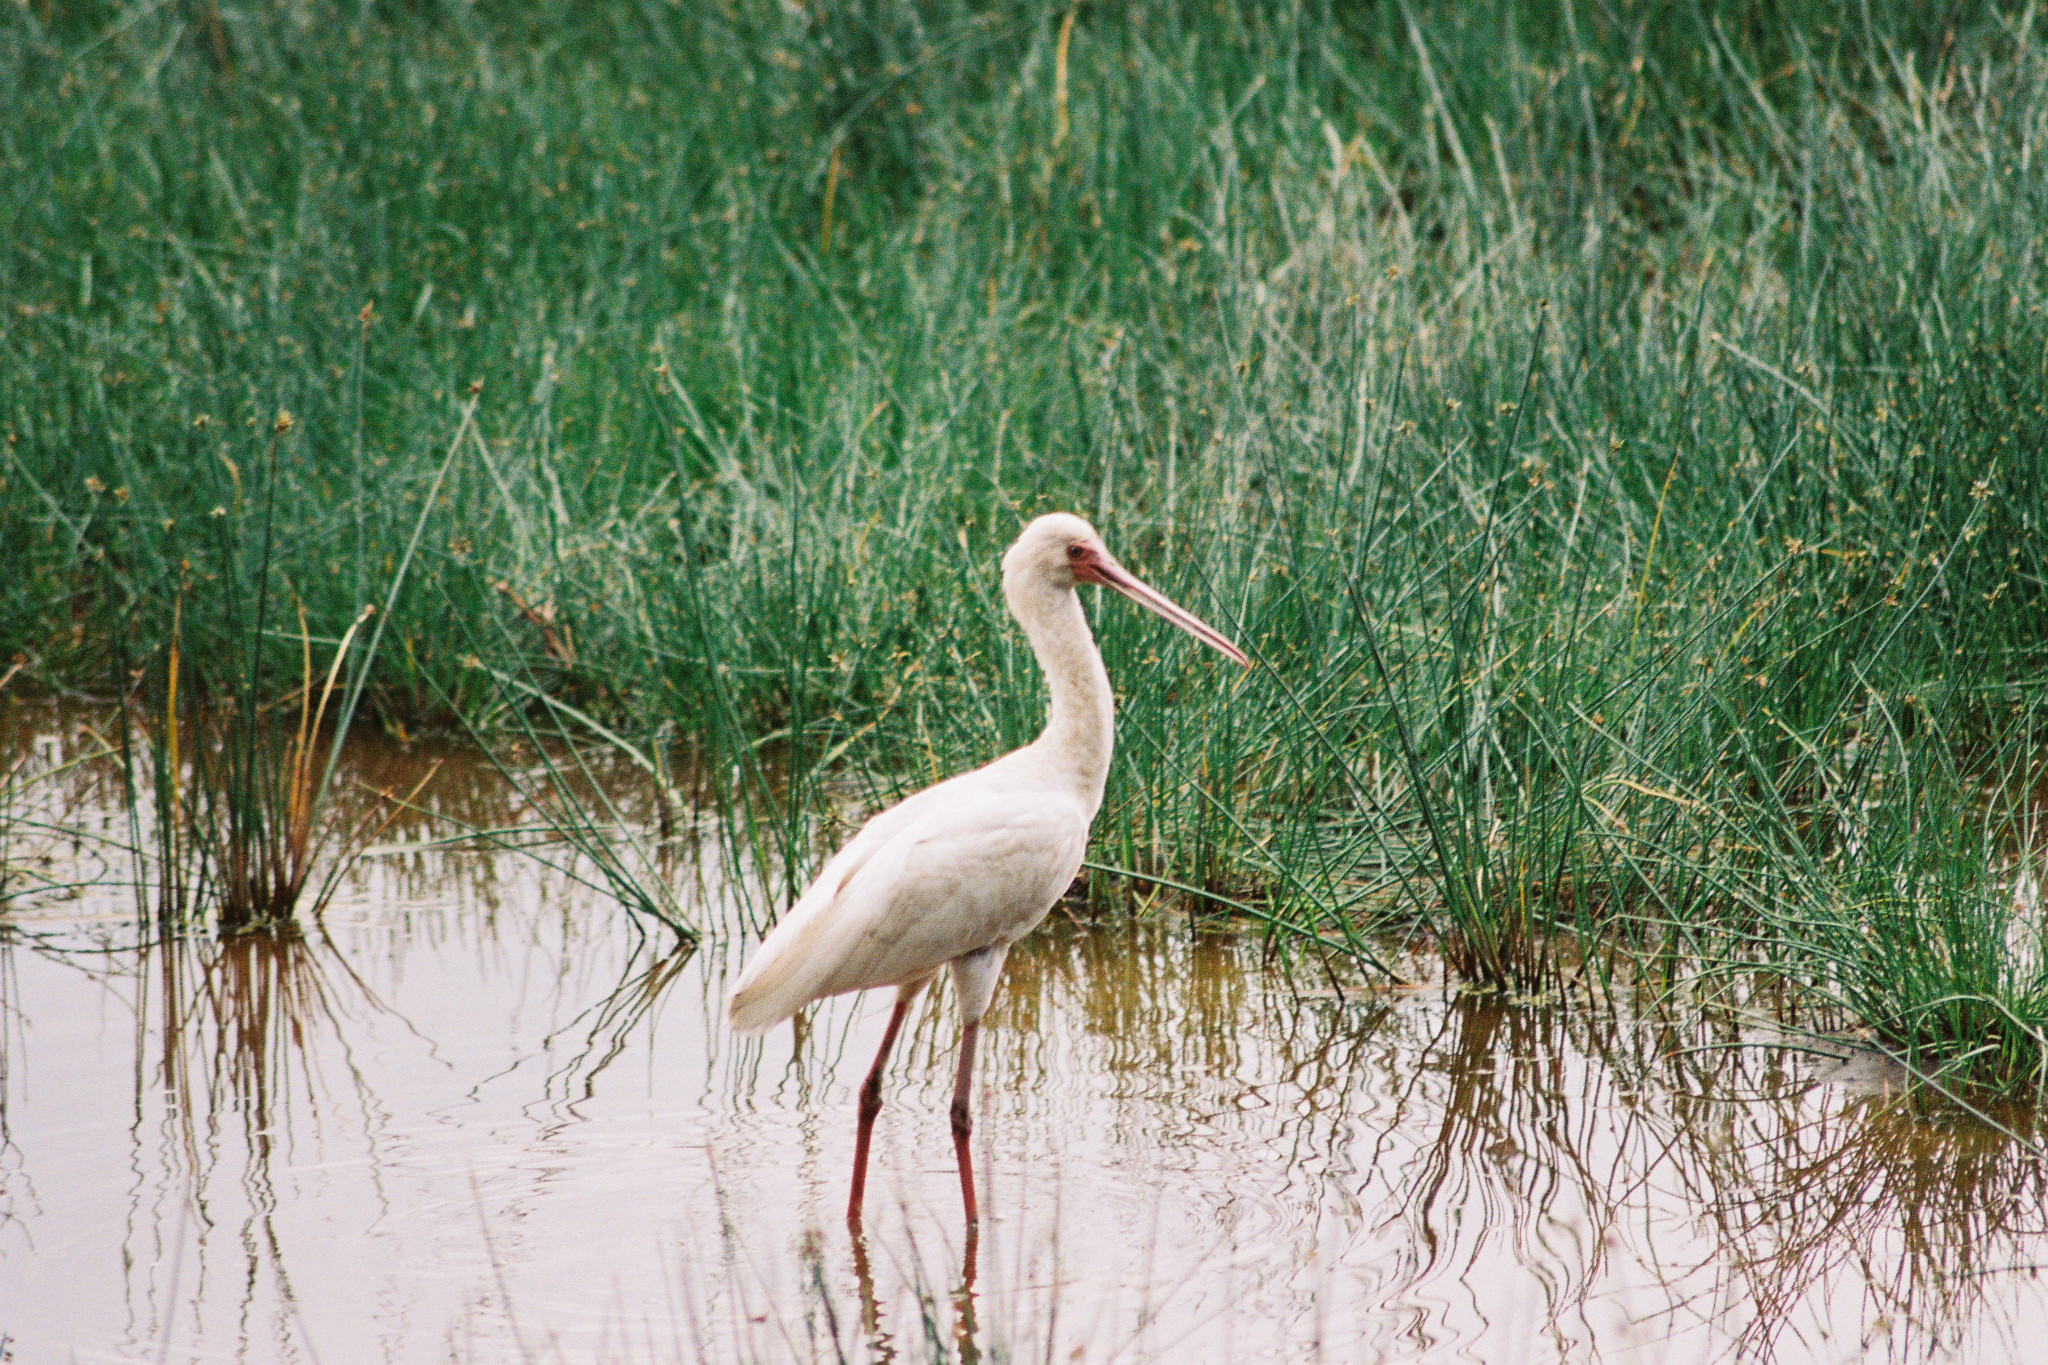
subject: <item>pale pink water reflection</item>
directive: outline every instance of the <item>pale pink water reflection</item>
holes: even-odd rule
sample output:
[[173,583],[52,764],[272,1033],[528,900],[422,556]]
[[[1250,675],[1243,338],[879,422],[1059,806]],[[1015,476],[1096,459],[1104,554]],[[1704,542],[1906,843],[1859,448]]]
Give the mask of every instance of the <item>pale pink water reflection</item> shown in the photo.
[[[1069,1360],[2025,1360],[2048,1333],[2048,1300],[2032,1267],[2048,1259],[2048,1177],[2018,1146],[1956,1114],[1791,1051],[1694,1049],[1726,1035],[1428,990],[1334,993],[1323,975],[1268,965],[1258,940],[1174,922],[1082,926],[1058,915],[1016,955],[985,1040],[988,1090],[976,1131],[986,1219],[973,1291],[961,1292],[959,1215],[947,1119],[952,1028],[926,1011],[894,1073],[877,1139],[864,1266],[841,1224],[854,1090],[887,1016],[888,1000],[836,1002],[793,1032],[742,1045],[720,1026],[718,1004],[734,951],[669,952],[598,895],[512,855],[406,850],[428,827],[411,821],[359,870],[324,922],[301,937],[139,942],[125,892],[36,898],[0,924],[0,1329],[17,1361],[840,1360],[976,1357]],[[432,798],[476,825],[518,820],[483,772],[461,768]],[[107,794],[66,788],[60,799],[87,816]]]

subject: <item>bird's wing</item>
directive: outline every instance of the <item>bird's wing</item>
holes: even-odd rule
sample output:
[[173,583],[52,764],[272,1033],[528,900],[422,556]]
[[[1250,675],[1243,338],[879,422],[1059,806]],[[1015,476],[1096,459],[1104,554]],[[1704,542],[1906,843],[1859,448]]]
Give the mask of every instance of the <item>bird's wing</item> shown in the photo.
[[1078,871],[1087,840],[1087,815],[1073,798],[1052,792],[1003,790],[957,781],[937,786],[877,817],[834,857],[747,964],[728,1004],[733,1025],[744,1033],[766,1029],[816,998],[874,986],[900,984],[925,977],[959,956],[1020,937],[1040,920]]

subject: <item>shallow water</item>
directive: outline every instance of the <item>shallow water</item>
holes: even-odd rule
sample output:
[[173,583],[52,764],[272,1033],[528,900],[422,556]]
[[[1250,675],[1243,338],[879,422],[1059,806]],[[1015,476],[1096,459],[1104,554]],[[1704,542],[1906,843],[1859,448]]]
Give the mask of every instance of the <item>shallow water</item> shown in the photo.
[[[1827,1060],[1710,1026],[1670,1033],[1653,1022],[1426,988],[1362,991],[1268,958],[1259,939],[1168,920],[1083,926],[1059,912],[1015,953],[984,1036],[975,1148],[985,1220],[969,1287],[947,1112],[955,1031],[948,1002],[924,1006],[889,1078],[861,1246],[842,1223],[857,1087],[889,1014],[887,995],[837,1001],[760,1041],[736,1040],[718,1019],[730,950],[675,954],[602,896],[514,854],[421,850],[428,823],[401,822],[303,937],[142,942],[125,892],[46,895],[0,922],[0,1359],[105,1361],[928,1360],[943,1354],[1036,1360],[2030,1360],[2048,1334],[2048,1301],[2034,1267],[2048,1260],[2048,1175],[2013,1141],[1951,1109],[1890,1088],[1881,1065]],[[490,773],[457,759],[424,800],[474,825],[512,825],[521,815]],[[113,830],[109,783],[89,777],[40,787],[15,806]],[[8,752],[60,757],[85,742],[42,719],[16,716]],[[359,768],[372,785],[405,775],[418,755],[367,750]],[[77,860],[91,844],[38,845],[17,835],[11,856]]]

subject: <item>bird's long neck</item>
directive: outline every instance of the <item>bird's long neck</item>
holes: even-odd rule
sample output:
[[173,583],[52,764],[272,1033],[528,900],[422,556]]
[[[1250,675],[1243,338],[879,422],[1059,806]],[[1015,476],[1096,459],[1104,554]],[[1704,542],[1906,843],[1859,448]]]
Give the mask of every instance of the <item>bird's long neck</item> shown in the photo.
[[1046,726],[1033,747],[1053,772],[1070,779],[1091,810],[1099,806],[1114,744],[1113,693],[1076,591],[1040,582],[1005,583],[1006,593],[1012,613],[1024,627],[1047,684],[1051,700]]

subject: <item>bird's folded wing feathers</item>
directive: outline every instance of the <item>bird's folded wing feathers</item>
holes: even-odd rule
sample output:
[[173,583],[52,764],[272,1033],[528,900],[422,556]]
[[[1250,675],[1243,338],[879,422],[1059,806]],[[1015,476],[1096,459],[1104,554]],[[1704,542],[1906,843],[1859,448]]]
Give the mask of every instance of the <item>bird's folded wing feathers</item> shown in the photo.
[[815,999],[852,990],[917,980],[962,955],[1019,937],[1040,920],[1079,869],[1087,834],[1086,816],[1073,801],[1039,794],[973,793],[935,788],[880,816],[835,856],[750,960],[729,1002],[733,1025],[744,1032],[765,1029]]

